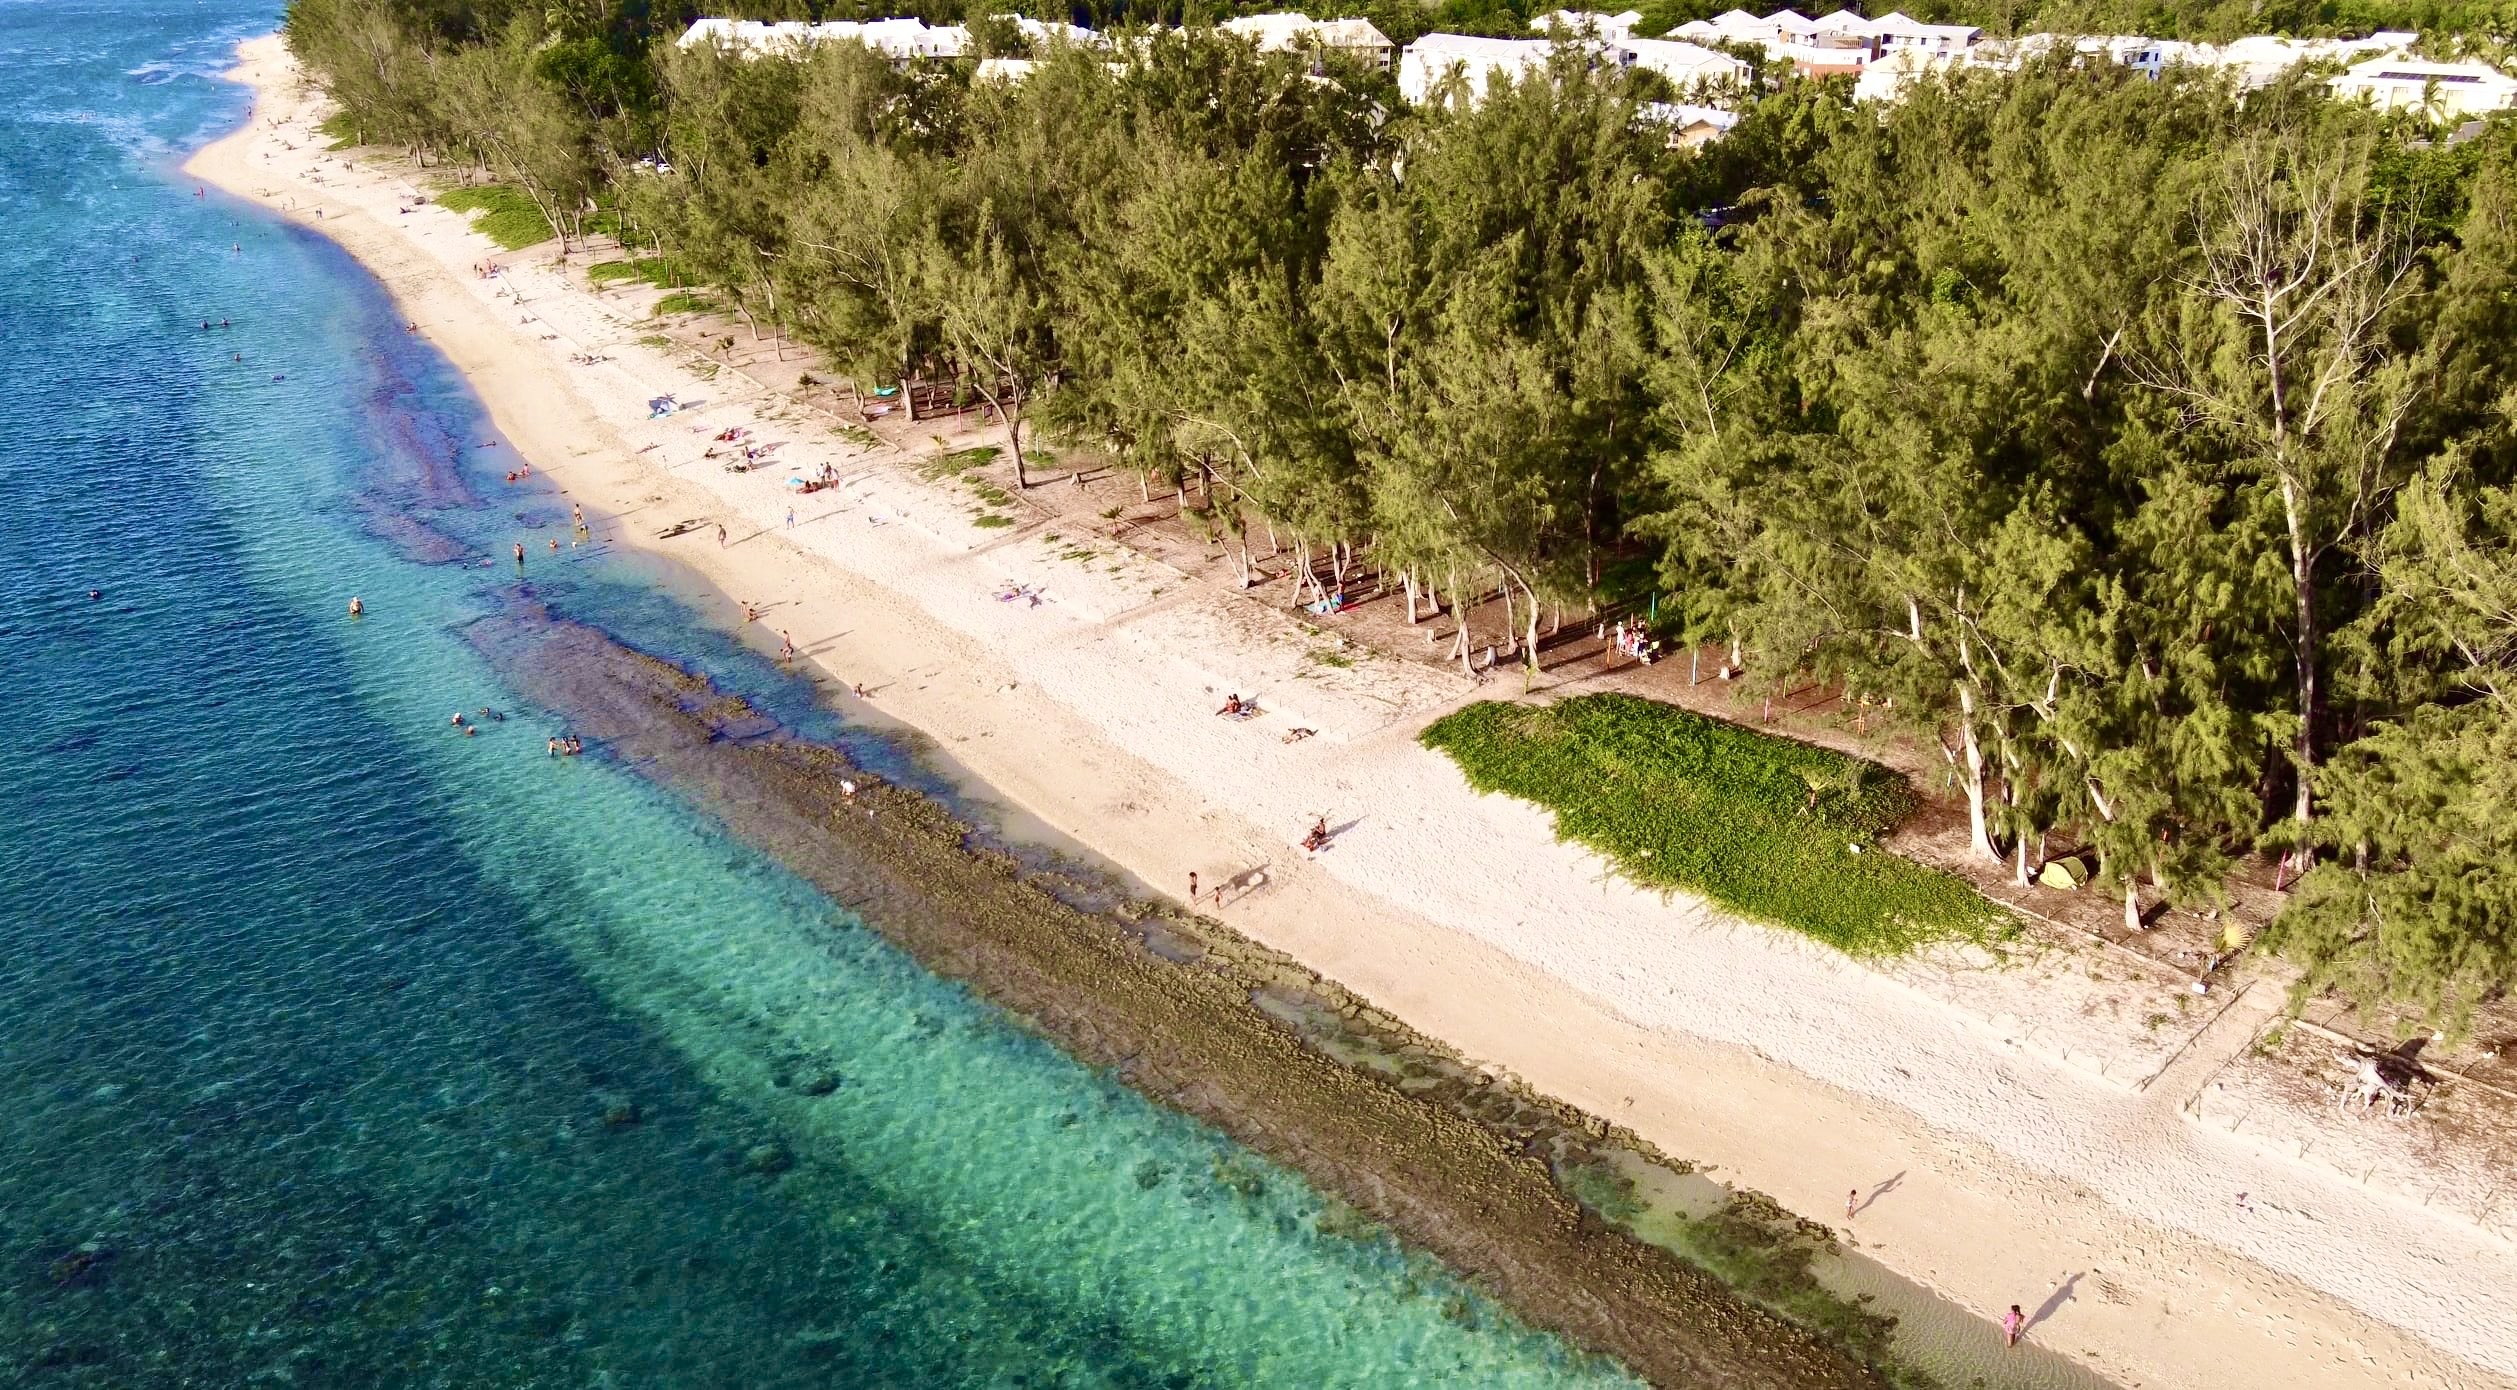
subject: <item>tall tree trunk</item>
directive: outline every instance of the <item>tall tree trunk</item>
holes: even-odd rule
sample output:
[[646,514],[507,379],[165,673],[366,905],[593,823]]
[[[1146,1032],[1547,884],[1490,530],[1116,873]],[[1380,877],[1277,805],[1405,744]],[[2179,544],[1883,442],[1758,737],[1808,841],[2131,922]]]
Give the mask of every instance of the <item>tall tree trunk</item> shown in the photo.
[[1538,621],[1540,605],[1534,591],[1524,584],[1524,595],[1526,602],[1526,623],[1524,637],[1524,694],[1539,675]]
[[1007,425],[1009,446],[1015,468],[1018,491],[1028,489],[1027,461],[1022,440],[1021,392],[1018,385],[1012,396],[1013,406],[1010,412],[1000,409],[999,413]]
[[1417,587],[1414,573],[1410,570],[1403,574],[1407,623],[1411,626],[1418,624]]
[[1983,752],[1976,731],[1976,709],[1972,689],[1962,681],[1955,687],[1960,703],[1961,746],[1965,770],[1964,786],[1968,801],[1971,845],[1976,855],[1998,864],[2001,857],[1990,836],[1985,801]]
[[2311,822],[2313,813],[2313,775],[2317,750],[2315,736],[2319,698],[2319,647],[2318,614],[2314,590],[2314,556],[2306,535],[2302,501],[2295,476],[2285,470],[2282,488],[2293,578],[2297,634],[2295,664],[2300,726],[2295,740],[2299,775],[2292,817],[2302,828]]

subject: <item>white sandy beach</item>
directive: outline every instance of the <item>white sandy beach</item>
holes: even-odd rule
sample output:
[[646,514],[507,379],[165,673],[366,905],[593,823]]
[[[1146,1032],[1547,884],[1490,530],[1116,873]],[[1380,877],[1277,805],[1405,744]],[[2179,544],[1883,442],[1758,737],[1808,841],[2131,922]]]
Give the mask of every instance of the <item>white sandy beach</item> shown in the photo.
[[[412,321],[469,376],[505,434],[615,542],[668,552],[733,598],[766,607],[752,636],[773,649],[784,631],[841,693],[862,682],[879,716],[920,730],[1011,803],[1162,890],[1265,874],[1229,894],[1219,916],[1249,936],[1297,956],[1428,1033],[1818,1219],[1839,1225],[1846,1190],[1888,1184],[1850,1232],[1863,1250],[1979,1313],[2061,1300],[2030,1336],[2132,1386],[2517,1386],[2517,1249],[2488,1216],[2352,1177],[2194,1115],[2187,1107],[2278,1005],[2277,989],[2255,988],[2170,1041],[2097,1025],[2067,972],[1958,975],[1921,963],[1880,971],[1690,902],[1634,891],[1555,839],[1537,809],[1477,794],[1414,734],[1471,692],[1435,670],[1365,657],[1345,669],[1309,659],[1319,642],[1283,614],[1111,547],[1037,526],[982,531],[959,492],[920,481],[903,455],[858,449],[737,372],[694,373],[689,352],[643,346],[644,327],[541,252],[506,255],[434,204],[400,212],[415,187],[400,166],[329,153],[277,38],[245,44],[236,77],[256,90],[254,116],[187,166],[196,178],[293,215],[338,241],[386,282]],[[734,425],[785,443],[772,469],[736,476],[699,457],[711,433]],[[782,482],[829,459],[848,484],[795,499]],[[1258,698],[1266,717],[1239,725],[1211,717],[1227,690]],[[1306,859],[1296,841],[1317,814],[1342,828],[1332,851]],[[696,409],[650,422],[645,400],[670,391]],[[1007,582],[1036,586],[1043,603],[997,601]],[[686,517],[711,524],[671,541],[655,533]],[[497,281],[470,272],[489,258],[512,268]]]

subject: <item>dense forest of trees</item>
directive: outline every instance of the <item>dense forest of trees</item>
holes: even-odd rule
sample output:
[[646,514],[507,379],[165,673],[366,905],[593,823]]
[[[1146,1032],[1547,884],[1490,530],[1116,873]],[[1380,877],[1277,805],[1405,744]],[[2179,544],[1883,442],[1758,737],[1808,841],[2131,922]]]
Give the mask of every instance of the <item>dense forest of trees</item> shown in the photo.
[[590,215],[867,383],[922,365],[968,369],[1026,444],[1046,433],[1193,486],[1228,539],[1261,529],[1342,569],[1362,553],[1419,605],[1497,595],[1528,642],[1546,605],[1595,606],[1657,588],[1672,637],[1726,643],[1755,680],[1832,679],[1944,757],[1979,854],[2027,872],[2051,843],[2094,843],[2113,892],[2204,905],[2241,854],[2279,853],[2305,880],[2268,940],[2327,984],[2453,1023],[2517,976],[2517,901],[2497,873],[2517,849],[2517,121],[2453,145],[2297,84],[2238,96],[2216,80],[2055,66],[1927,84],[1892,109],[1852,109],[1841,84],[1791,83],[1758,99],[1732,134],[1699,151],[1674,149],[1640,114],[1631,79],[1563,66],[1464,110],[1403,111],[1381,74],[1308,68],[1199,31],[1154,36],[1117,72],[1097,53],[1054,51],[1020,84],[975,84],[966,64],[896,69],[854,45],[757,63],[643,41],[662,16],[632,7],[297,0],[288,38],[369,139],[490,168],[576,232]]

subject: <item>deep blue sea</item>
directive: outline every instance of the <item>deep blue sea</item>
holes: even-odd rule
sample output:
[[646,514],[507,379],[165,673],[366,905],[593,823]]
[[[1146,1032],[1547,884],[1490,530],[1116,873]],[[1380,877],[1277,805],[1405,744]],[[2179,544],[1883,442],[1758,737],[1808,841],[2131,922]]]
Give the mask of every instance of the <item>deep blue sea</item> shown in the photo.
[[[564,527],[564,500],[500,480],[512,463],[457,374],[399,325],[381,287],[329,244],[184,181],[181,157],[244,117],[244,94],[216,78],[236,40],[276,24],[275,7],[154,0],[0,0],[0,976],[0,1384],[48,1386],[1364,1386],[1609,1384],[1621,1373],[1529,1331],[1391,1241],[1322,1234],[1326,1203],[1293,1176],[1073,1063],[886,946],[872,931],[600,749],[575,761],[544,756],[556,720],[503,689],[466,629],[547,609],[696,663],[808,725],[809,697],[621,563],[592,550],[537,555],[525,576],[502,553],[518,525]],[[447,716],[488,707],[506,716],[465,739]],[[829,1074],[828,1096],[777,1083],[800,1065]]]

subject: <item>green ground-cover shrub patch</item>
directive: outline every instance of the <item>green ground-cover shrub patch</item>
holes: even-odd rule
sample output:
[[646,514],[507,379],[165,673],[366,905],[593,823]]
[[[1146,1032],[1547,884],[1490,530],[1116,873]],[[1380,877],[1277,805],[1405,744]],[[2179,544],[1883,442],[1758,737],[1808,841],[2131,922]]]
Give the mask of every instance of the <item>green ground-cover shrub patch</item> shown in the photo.
[[674,314],[700,314],[712,312],[717,308],[715,301],[702,294],[686,291],[677,291],[662,296],[651,309],[651,317],[662,317]]
[[1603,854],[1622,874],[1646,886],[1693,891],[1747,917],[1796,930],[1857,955],[1893,954],[1939,940],[1986,940],[2006,923],[1998,909],[1959,879],[1878,849],[1878,842],[1917,806],[1917,797],[1902,777],[1876,763],[1780,739],[1634,696],[1601,693],[1541,707],[1494,702],[1472,704],[1428,726],[1421,741],[1452,756],[1475,787],[1536,802],[1554,812],[1557,835]]
[[554,235],[551,225],[527,195],[514,187],[492,184],[447,189],[436,196],[439,205],[455,211],[472,213],[471,225],[505,250],[518,250],[550,240]]
[[980,445],[953,452],[940,452],[920,465],[918,473],[922,481],[937,482],[949,475],[959,474],[992,462],[1000,452],[996,446]]
[[590,281],[598,285],[604,285],[632,281],[639,281],[661,288],[672,288],[681,281],[670,259],[666,257],[646,257],[635,259],[619,259],[597,263],[588,267],[586,272]]

